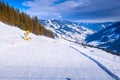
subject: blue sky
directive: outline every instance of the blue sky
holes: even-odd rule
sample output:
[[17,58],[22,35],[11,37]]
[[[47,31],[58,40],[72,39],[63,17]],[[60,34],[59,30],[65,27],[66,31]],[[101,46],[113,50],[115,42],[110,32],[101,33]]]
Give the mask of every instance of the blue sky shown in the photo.
[[120,21],[120,0],[3,0],[6,2],[10,5],[16,8],[20,9],[20,11],[24,11],[25,12],[31,16],[38,16],[39,19],[59,19],[68,20],[84,22],[107,22],[116,21]]

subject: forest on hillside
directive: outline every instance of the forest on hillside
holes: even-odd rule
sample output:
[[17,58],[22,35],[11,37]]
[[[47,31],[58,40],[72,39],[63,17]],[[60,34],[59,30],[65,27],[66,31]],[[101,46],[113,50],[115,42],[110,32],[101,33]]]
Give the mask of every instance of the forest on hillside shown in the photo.
[[38,19],[37,16],[35,16],[31,18],[30,16],[23,12],[20,12],[19,10],[12,7],[8,5],[4,2],[1,0],[0,1],[0,21],[1,21],[7,24],[14,26],[16,26],[22,29],[23,30],[29,30],[31,32],[36,34],[37,35],[44,35],[49,37],[54,38],[54,35],[52,31],[48,30],[45,28],[40,24]]

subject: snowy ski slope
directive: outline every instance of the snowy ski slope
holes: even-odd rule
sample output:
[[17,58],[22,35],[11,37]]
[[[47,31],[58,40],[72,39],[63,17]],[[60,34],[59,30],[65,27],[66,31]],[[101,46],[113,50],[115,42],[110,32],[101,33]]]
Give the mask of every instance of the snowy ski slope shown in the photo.
[[[1,22],[0,23],[0,36],[1,34],[0,41],[0,80],[115,80],[120,79],[120,68],[119,70],[120,57],[118,56],[114,56],[103,51],[87,47],[88,48],[85,48],[79,45],[72,43],[69,42],[62,39],[53,39],[42,36],[37,36],[31,33],[30,34],[29,36],[33,39],[25,42],[22,38],[24,35],[24,31],[20,30],[19,28],[7,25]],[[79,52],[80,51],[84,53],[89,56],[98,61],[103,65],[107,67],[110,72],[111,72],[118,77],[113,76],[109,74],[97,64],[93,61]],[[78,51],[74,49],[78,49],[79,51]],[[73,47],[75,48],[71,48],[71,46]],[[98,52],[98,53],[95,52],[99,51]],[[113,67],[110,66],[112,65]],[[99,60],[98,58],[99,56]]]

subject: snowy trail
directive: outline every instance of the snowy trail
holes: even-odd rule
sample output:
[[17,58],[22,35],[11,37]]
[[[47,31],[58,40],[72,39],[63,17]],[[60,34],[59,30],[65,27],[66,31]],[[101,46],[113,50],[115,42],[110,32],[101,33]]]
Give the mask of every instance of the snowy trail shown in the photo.
[[[55,42],[49,39],[47,41],[46,38],[42,37],[40,38],[35,38],[35,40],[25,43],[27,44],[16,45],[16,44],[3,50],[0,50],[0,80],[70,80],[68,79],[73,80],[115,80],[110,76],[103,70],[97,65],[93,62],[84,56],[83,55],[79,55],[79,52],[76,51],[68,46],[62,44],[62,45],[54,43]],[[47,43],[48,45],[45,44]],[[6,51],[7,49],[7,53]]]

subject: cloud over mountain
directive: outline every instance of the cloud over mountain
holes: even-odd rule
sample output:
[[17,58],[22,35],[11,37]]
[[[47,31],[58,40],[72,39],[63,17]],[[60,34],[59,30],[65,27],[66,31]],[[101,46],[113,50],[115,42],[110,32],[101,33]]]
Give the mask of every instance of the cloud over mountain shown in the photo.
[[120,19],[120,1],[118,0],[58,0],[60,1],[56,0],[26,0],[28,1],[23,2],[23,4],[21,5],[26,6],[30,8],[26,11],[28,13],[32,16],[36,15],[40,18],[47,19],[53,18],[58,19],[65,19],[78,21],[82,20],[86,20],[88,21],[90,20],[95,21],[93,20],[102,21],[119,21]]

